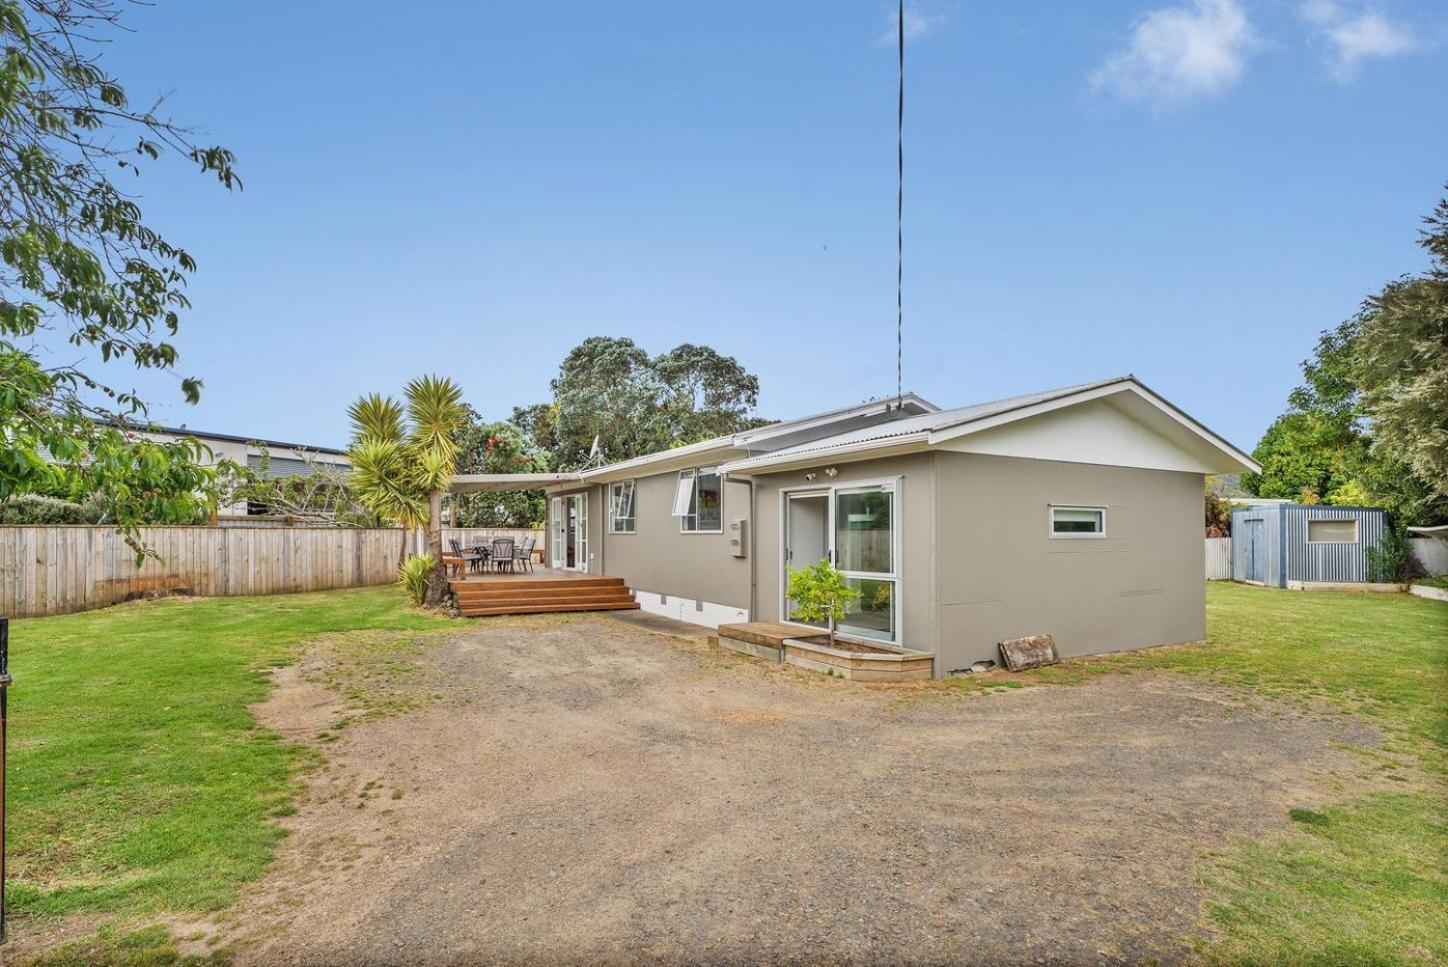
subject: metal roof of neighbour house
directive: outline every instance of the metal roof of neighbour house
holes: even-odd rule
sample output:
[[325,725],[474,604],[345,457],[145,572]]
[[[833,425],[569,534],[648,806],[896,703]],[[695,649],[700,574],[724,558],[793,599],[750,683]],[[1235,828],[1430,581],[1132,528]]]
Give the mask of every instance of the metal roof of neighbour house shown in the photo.
[[189,436],[204,440],[231,442],[270,448],[286,449],[341,456],[345,456],[347,451],[334,448],[269,440],[261,438],[210,432],[181,427],[170,427],[158,425],[129,425],[121,428],[138,432],[161,433],[177,436]]
[[1253,459],[1129,375],[928,413],[820,439],[794,447],[734,461],[723,466],[725,473],[747,473],[824,457],[866,454],[884,450],[922,448],[1065,406],[1122,393],[1132,393],[1248,470],[1260,469]]

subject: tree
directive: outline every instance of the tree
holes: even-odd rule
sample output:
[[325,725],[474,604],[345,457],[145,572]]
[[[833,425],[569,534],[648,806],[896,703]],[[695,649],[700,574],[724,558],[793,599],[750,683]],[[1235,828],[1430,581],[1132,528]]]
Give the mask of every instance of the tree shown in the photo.
[[426,526],[427,551],[431,561],[425,605],[436,606],[444,600],[448,586],[443,562],[441,527],[441,500],[455,474],[458,451],[456,437],[467,417],[460,390],[451,380],[429,375],[410,381],[405,388],[405,406],[392,398],[374,394],[357,399],[348,410],[354,433],[349,453],[353,468],[348,483],[359,502],[381,518],[411,530]]
[[[0,500],[14,493],[46,491],[66,474],[107,503],[108,513],[140,555],[139,523],[189,520],[214,510],[212,453],[193,439],[162,443],[140,439],[129,424],[145,414],[145,404],[133,394],[112,388],[96,371],[79,362],[43,367],[32,348],[36,337],[57,332],[81,352],[107,362],[124,358],[141,368],[173,369],[179,354],[169,339],[178,331],[188,275],[197,268],[191,256],[145,223],[140,207],[115,181],[166,155],[179,155],[229,189],[240,186],[231,151],[198,143],[191,132],[149,110],[133,108],[120,82],[102,68],[97,50],[120,25],[120,7],[109,0],[0,0],[0,265]],[[187,402],[198,400],[201,381],[184,377],[180,387]]]
[[219,502],[226,505],[244,502],[250,507],[262,507],[267,515],[319,526],[354,527],[375,527],[381,524],[378,516],[359,503],[348,484],[348,473],[336,464],[317,460],[306,450],[297,451],[307,472],[275,477],[270,471],[270,454],[266,448],[261,448],[258,467],[239,467],[223,476],[219,484]]
[[1397,462],[1406,465],[1440,497],[1448,497],[1448,199],[1444,199],[1425,220],[1428,227],[1419,242],[1431,255],[1432,263],[1427,275],[1397,280],[1368,300],[1358,318],[1354,375],[1356,387],[1362,392],[1362,407],[1370,415],[1375,449]]
[[514,409],[511,420],[546,459],[550,470],[576,470],[588,463],[595,439],[604,458],[612,462],[743,430],[764,422],[750,415],[757,403],[758,381],[735,360],[705,346],[685,344],[654,358],[628,338],[590,337],[567,354],[551,387],[553,401]]
[[1289,395],[1289,409],[1269,427],[1253,454],[1263,468],[1261,474],[1243,475],[1243,486],[1258,496],[1347,505],[1368,503],[1388,508],[1398,526],[1448,521],[1448,201],[1443,201],[1429,218],[1422,242],[1434,262],[1427,276],[1398,279],[1365,301],[1358,314],[1320,336],[1312,357],[1302,363],[1304,382]]
[[[484,422],[472,407],[466,406],[467,420],[456,436],[459,452],[457,463],[459,473],[522,473],[547,472],[547,460],[528,440],[517,426],[507,422]],[[530,490],[454,496],[455,523],[468,527],[534,527],[545,517],[545,499],[541,491]]]

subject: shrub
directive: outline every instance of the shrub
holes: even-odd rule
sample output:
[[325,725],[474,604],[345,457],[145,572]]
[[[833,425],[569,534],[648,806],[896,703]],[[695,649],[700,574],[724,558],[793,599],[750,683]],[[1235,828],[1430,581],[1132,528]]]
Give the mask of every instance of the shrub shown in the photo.
[[430,554],[411,556],[399,569],[399,584],[408,594],[414,605],[420,606],[424,602],[428,587],[428,576],[435,563]]
[[835,639],[835,623],[846,616],[846,604],[860,597],[860,592],[849,586],[844,575],[826,559],[799,569],[790,568],[788,580],[787,596],[794,606],[790,614],[791,618],[811,623],[828,622],[831,643]]
[[102,522],[105,509],[99,500],[90,497],[81,503],[36,493],[27,493],[13,496],[0,503],[0,524],[30,525],[90,524]]
[[1368,547],[1366,554],[1369,580],[1373,582],[1394,583],[1405,582],[1413,576],[1414,564],[1411,539],[1405,529],[1391,525],[1385,532],[1377,547]]

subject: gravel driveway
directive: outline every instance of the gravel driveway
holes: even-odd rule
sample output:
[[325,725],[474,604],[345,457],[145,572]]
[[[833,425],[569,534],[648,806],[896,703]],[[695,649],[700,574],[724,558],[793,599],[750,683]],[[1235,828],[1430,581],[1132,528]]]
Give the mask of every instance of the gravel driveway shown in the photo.
[[1288,826],[1287,809],[1323,800],[1311,777],[1350,763],[1336,743],[1373,744],[1367,726],[1246,700],[1242,694],[1169,672],[1108,675],[1071,687],[1037,687],[976,696],[864,687],[709,649],[697,629],[643,617],[584,616],[492,619],[430,644],[407,660],[412,709],[329,729],[348,709],[332,688],[325,653],[284,672],[274,698],[257,710],[267,724],[322,750],[327,763],[312,773],[278,865],[205,940],[232,945],[243,963],[634,962],[886,961],[1051,962],[1182,960],[1203,920],[1194,871],[1205,852],[1227,846],[1233,834],[1263,835]]

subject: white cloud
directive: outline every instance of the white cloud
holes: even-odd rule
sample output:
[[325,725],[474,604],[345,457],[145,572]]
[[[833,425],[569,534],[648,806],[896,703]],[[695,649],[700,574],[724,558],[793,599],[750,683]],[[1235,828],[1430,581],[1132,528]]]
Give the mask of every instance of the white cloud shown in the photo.
[[1240,81],[1248,58],[1258,46],[1256,35],[1238,0],[1193,0],[1187,5],[1154,10],[1135,24],[1126,46],[1112,54],[1087,78],[1094,91],[1111,93],[1127,101],[1148,103],[1162,109],[1222,93]]
[[[915,6],[907,5],[904,11],[904,34],[907,45],[933,32],[945,22],[945,16],[925,13]],[[899,29],[899,8],[892,8],[886,12],[887,25],[875,40],[876,44],[894,46],[898,43]]]
[[1333,0],[1310,0],[1299,7],[1299,16],[1312,26],[1316,35],[1331,46],[1327,64],[1333,76],[1342,81],[1351,80],[1367,60],[1386,59],[1412,52],[1420,46],[1408,29],[1392,21],[1376,10],[1364,7],[1352,13]]

